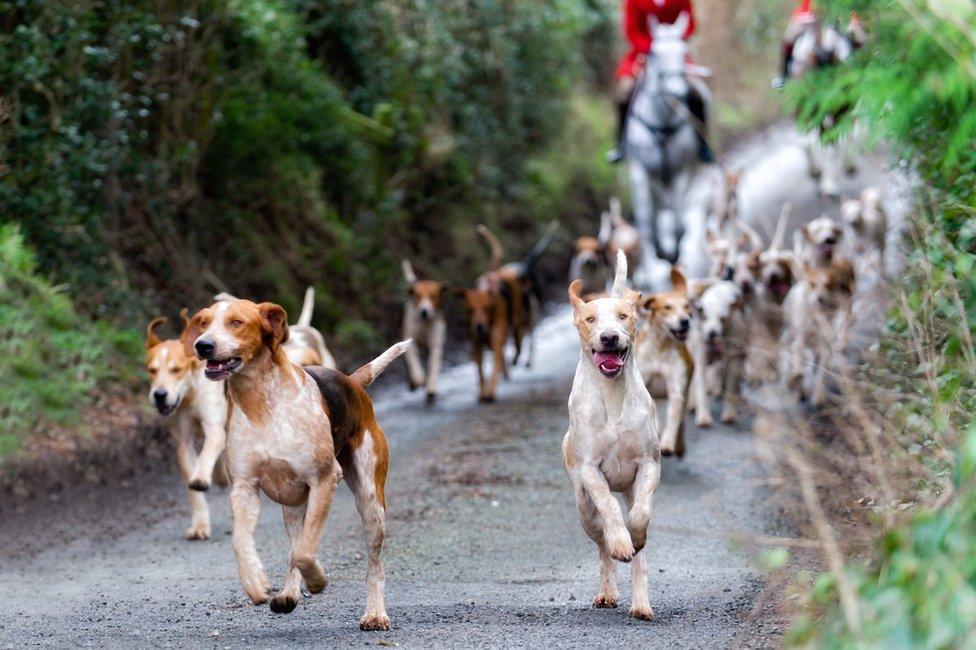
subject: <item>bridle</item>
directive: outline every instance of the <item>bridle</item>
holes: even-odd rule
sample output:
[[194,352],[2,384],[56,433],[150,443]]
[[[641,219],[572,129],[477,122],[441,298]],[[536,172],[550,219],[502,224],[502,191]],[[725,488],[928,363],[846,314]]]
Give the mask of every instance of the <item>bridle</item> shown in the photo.
[[[635,101],[632,102],[628,114],[628,119],[633,118],[643,125],[652,135],[659,150],[661,162],[661,181],[668,186],[673,180],[673,170],[667,152],[667,143],[680,129],[688,123],[684,116],[675,107],[684,106],[687,96],[683,97],[668,90],[663,82],[665,76],[659,66],[653,64],[653,53],[646,58],[645,64],[638,76],[634,92]],[[662,112],[667,116],[662,123],[652,122],[639,112],[634,110],[638,100],[649,92],[654,92],[653,96],[647,99],[659,102],[666,110]],[[653,72],[657,82],[655,87],[648,87]],[[672,74],[681,76],[687,84],[686,72]]]

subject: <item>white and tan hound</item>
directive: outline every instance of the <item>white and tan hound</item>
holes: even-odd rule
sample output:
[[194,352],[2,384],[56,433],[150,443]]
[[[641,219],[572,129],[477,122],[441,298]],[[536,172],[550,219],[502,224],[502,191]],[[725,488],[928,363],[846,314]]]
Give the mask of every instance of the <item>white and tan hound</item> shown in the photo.
[[[610,297],[584,302],[581,281],[575,280],[567,290],[574,310],[574,322],[580,337],[581,353],[569,401],[570,424],[562,445],[564,466],[572,484],[582,528],[598,547],[601,565],[601,587],[593,602],[596,608],[617,607],[619,598],[614,561],[631,562],[632,600],[629,616],[644,620],[653,620],[644,550],[651,520],[653,496],[660,479],[660,451],[657,433],[655,406],[637,367],[633,350],[636,339],[640,294],[627,288],[627,261],[623,251],[618,251],[616,273]],[[624,514],[613,492],[623,493],[628,509]]]
[[[213,381],[225,380],[229,407],[227,458],[232,479],[231,506],[234,519],[233,545],[243,589],[256,605],[269,601],[273,612],[290,613],[298,604],[302,579],[311,593],[320,593],[327,584],[326,574],[316,555],[338,481],[343,477],[353,493],[365,532],[367,561],[367,591],[365,612],[359,623],[362,630],[388,630],[390,622],[385,609],[385,579],[381,556],[386,520],[385,483],[388,465],[388,448],[385,434],[376,420],[370,398],[364,390],[411,342],[400,342],[350,376],[322,367],[303,368],[289,361],[282,346],[289,338],[286,311],[276,304],[240,300],[220,302],[195,314],[181,337],[187,354],[206,360],[205,375]],[[255,545],[254,534],[259,518],[261,492],[281,505],[291,548],[284,588],[272,597],[271,585]]]
[[[227,403],[222,383],[209,382],[204,375],[203,363],[194,356],[187,356],[180,341],[175,339],[162,340],[155,330],[167,320],[157,317],[147,326],[146,341],[146,363],[150,379],[150,401],[164,418],[165,427],[177,442],[177,456],[182,476],[188,487],[188,496],[191,508],[191,524],[186,533],[187,540],[206,540],[212,535],[209,510],[204,493],[214,481],[225,487],[228,483],[225,466],[219,462],[225,446],[226,434]],[[203,440],[202,448],[198,456],[195,444],[202,433]]]

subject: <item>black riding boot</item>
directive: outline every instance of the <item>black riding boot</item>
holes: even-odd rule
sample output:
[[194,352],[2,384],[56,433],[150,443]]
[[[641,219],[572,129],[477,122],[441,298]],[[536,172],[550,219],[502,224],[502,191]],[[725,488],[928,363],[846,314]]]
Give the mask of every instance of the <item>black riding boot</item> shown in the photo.
[[699,159],[705,163],[712,163],[715,159],[707,138],[707,113],[704,99],[696,89],[691,88],[687,100],[689,110],[698,122],[695,126],[699,141]]
[[625,101],[617,103],[618,119],[616,133],[616,147],[606,154],[606,161],[614,165],[620,162],[624,159],[624,139],[627,116],[629,111],[630,101],[630,97]]

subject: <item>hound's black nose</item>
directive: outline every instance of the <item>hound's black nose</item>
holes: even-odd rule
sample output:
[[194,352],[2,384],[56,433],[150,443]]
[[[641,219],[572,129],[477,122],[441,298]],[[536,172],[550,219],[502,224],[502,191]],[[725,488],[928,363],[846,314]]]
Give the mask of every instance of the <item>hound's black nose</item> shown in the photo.
[[600,340],[602,345],[606,348],[611,349],[615,348],[619,342],[619,335],[614,333],[605,333],[600,336]]
[[154,401],[157,405],[164,405],[168,394],[166,390],[158,389],[152,392],[152,396]]
[[419,310],[419,314],[422,320],[426,320],[425,321],[430,319],[431,315],[430,311],[428,309],[424,308],[424,309]]
[[681,330],[685,330],[689,329],[690,323],[689,319],[687,318],[683,318],[679,320],[679,329]]
[[214,352],[215,346],[212,342],[205,340],[198,340],[194,346],[198,356],[202,359],[209,359]]
[[710,340],[714,340],[714,339],[718,338],[718,332],[714,330],[712,330],[707,333],[707,338]]

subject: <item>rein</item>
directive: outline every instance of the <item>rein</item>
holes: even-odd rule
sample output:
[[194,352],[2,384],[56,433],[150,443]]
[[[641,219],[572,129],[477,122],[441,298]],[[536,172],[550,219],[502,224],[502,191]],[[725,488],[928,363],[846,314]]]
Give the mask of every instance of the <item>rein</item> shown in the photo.
[[[667,151],[667,143],[684,125],[689,123],[686,119],[679,119],[679,121],[662,124],[656,124],[651,122],[635,112],[632,104],[628,114],[628,119],[633,118],[650,131],[653,136],[659,151],[661,162],[661,180],[667,187],[672,183],[674,175],[672,167]],[[675,105],[681,103],[676,97],[662,90],[659,95],[670,111],[671,115],[676,115],[681,118],[681,113],[675,109]],[[641,74],[640,80],[634,94],[644,92],[647,84],[649,67],[645,67]]]

